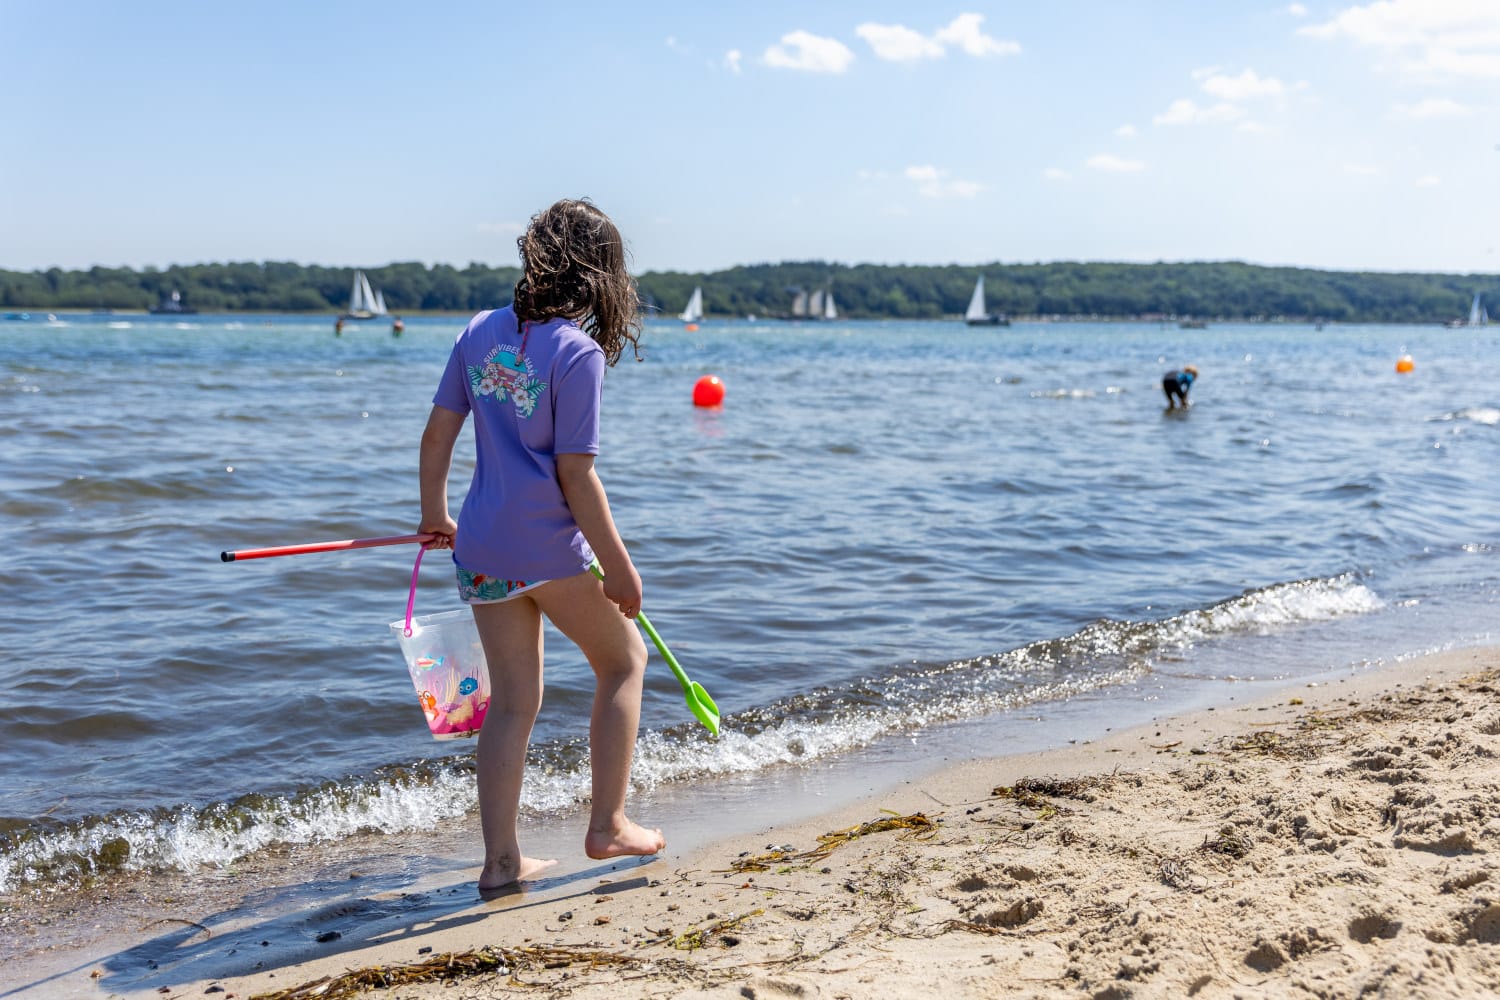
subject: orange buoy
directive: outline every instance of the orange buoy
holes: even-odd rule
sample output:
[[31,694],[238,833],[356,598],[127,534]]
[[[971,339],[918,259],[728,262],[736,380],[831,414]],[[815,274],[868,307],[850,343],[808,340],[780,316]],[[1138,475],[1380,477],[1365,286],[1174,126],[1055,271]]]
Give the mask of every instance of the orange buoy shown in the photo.
[[1409,355],[1403,355],[1396,361],[1395,370],[1398,373],[1411,373],[1414,369],[1414,363],[1413,358]]
[[715,375],[704,375],[698,379],[694,386],[692,396],[694,405],[700,407],[715,407],[722,404],[725,394],[725,388],[723,382]]
[[685,325],[685,331],[690,332],[695,332],[699,330],[698,324],[694,323],[689,323]]

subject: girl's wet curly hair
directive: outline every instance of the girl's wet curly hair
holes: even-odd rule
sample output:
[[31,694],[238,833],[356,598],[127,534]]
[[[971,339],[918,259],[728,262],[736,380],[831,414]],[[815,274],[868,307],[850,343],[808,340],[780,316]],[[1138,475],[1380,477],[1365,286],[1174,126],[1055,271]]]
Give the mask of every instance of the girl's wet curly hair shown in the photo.
[[641,361],[639,342],[642,324],[638,311],[638,293],[634,279],[628,273],[623,239],[614,223],[588,200],[564,199],[535,215],[518,242],[523,272],[514,289],[514,310],[519,321],[541,321],[562,316],[579,322],[583,330],[603,348],[608,365],[615,365],[627,342]]

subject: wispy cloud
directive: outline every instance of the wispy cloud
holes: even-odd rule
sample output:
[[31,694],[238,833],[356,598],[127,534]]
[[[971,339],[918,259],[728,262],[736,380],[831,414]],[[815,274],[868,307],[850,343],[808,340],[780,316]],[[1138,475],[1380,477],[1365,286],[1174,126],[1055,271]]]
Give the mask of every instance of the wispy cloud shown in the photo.
[[1306,17],[1309,13],[1308,8],[1300,3],[1291,3],[1284,8],[1285,12],[1290,16],[1299,18]]
[[984,186],[977,182],[951,178],[950,171],[931,165],[916,165],[905,168],[904,176],[916,183],[919,194],[929,198],[973,198],[983,190]]
[[1126,173],[1143,171],[1147,165],[1142,161],[1128,159],[1109,154],[1101,154],[1090,157],[1086,162],[1086,166],[1092,169],[1107,172]]
[[1323,39],[1344,39],[1394,55],[1400,71],[1417,76],[1500,78],[1500,5],[1486,0],[1379,0],[1342,10],[1330,20],[1298,29],[1298,35]]
[[1276,77],[1263,77],[1250,68],[1246,68],[1236,75],[1230,75],[1217,66],[1194,69],[1191,74],[1203,92],[1214,99],[1216,103],[1201,105],[1191,97],[1175,100],[1166,110],[1153,118],[1154,123],[1160,125],[1191,125],[1240,122],[1248,112],[1240,105],[1251,101],[1269,99],[1282,100],[1290,91],[1306,87],[1302,81],[1291,87]]
[[1137,131],[1134,125],[1126,123],[1114,130],[1114,134],[1118,137],[1127,138],[1132,138],[1137,135]]
[[737,49],[730,49],[725,54],[723,58],[723,66],[736,76],[742,74],[742,63],[743,55],[741,51]]
[[1153,123],[1160,125],[1188,125],[1233,122],[1244,117],[1246,111],[1238,106],[1223,102],[1210,106],[1201,106],[1188,97],[1174,101],[1167,110],[1153,117]]
[[1252,69],[1247,68],[1237,76],[1228,76],[1221,73],[1210,75],[1201,82],[1202,90],[1212,96],[1228,101],[1243,101],[1269,97],[1280,97],[1286,93],[1287,88],[1279,79],[1272,77],[1261,77]]
[[984,15],[965,12],[929,36],[902,24],[861,23],[855,30],[856,34],[867,43],[878,58],[892,61],[905,62],[943,58],[950,47],[976,57],[1018,54],[1021,50],[1019,42],[997,39],[983,32]]
[[948,25],[937,32],[937,40],[945,44],[955,46],[972,56],[1005,55],[1019,54],[1021,50],[1019,43],[1011,40],[1000,40],[984,34],[981,27],[985,19],[983,15],[975,13],[962,13]]
[[1395,104],[1392,109],[1392,114],[1397,117],[1417,119],[1460,117],[1470,114],[1472,109],[1465,105],[1447,98],[1430,98],[1411,104]]
[[1435,175],[1424,175],[1415,180],[1415,186],[1423,188],[1439,186],[1441,182],[1439,177]]
[[1070,179],[1071,175],[1066,171],[1060,168],[1053,166],[1049,166],[1043,170],[1042,174],[1045,179],[1049,181],[1060,181]]
[[865,22],[855,29],[857,35],[869,44],[875,55],[882,59],[901,62],[940,58],[947,52],[942,44],[935,40],[903,25],[885,25]]
[[799,29],[782,36],[779,43],[768,47],[762,57],[767,66],[810,72],[837,74],[845,72],[854,59],[854,54],[847,46],[835,39],[815,35]]

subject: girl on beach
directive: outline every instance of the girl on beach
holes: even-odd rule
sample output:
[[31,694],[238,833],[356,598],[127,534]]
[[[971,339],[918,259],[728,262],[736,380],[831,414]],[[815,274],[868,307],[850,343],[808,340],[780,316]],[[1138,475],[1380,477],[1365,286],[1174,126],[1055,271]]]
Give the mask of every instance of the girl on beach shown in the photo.
[[[518,242],[523,270],[510,307],[478,313],[458,337],[433,400],[420,451],[421,532],[437,536],[426,547],[453,549],[460,597],[471,606],[487,659],[494,696],[477,743],[478,793],[485,852],[478,888],[490,890],[531,877],[555,863],[522,855],[516,825],[527,746],[543,691],[543,615],[582,650],[597,678],[591,721],[592,808],[584,846],[589,858],[655,854],[665,846],[660,830],[648,830],[627,819],[624,808],[639,720],[646,652],[633,620],[642,606],[642,583],[617,530],[593,461],[598,452],[600,396],[605,367],[615,365],[627,343],[639,358],[636,287],[627,271],[623,239],[610,219],[586,200],[562,200],[535,216]],[[454,445],[469,413],[475,420],[476,468],[457,523],[449,515],[447,487]],[[602,582],[588,571],[596,557],[606,576]]]

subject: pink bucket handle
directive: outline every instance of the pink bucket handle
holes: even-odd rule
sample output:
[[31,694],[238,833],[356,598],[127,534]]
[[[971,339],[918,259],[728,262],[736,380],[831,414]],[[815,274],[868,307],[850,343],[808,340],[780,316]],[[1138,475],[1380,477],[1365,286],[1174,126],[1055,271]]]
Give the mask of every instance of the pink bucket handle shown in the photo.
[[413,634],[412,625],[412,618],[421,562],[425,549],[419,547],[412,573],[409,595],[406,610],[404,630],[403,635],[408,638]]

